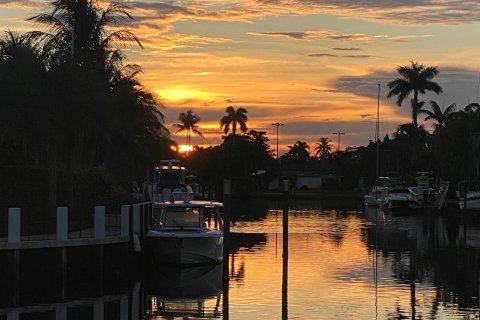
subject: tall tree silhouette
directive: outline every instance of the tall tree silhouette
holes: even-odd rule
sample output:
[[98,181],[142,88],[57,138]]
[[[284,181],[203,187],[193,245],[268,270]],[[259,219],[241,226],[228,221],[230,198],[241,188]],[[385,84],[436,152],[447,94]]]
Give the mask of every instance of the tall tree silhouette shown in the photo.
[[295,160],[299,160],[303,162],[307,161],[308,160],[310,155],[309,152],[310,148],[308,144],[306,142],[302,141],[296,141],[296,143],[292,146],[288,146],[289,150],[284,156],[285,158]]
[[321,137],[316,144],[318,144],[317,145],[314,150],[315,152],[315,156],[319,157],[320,159],[324,159],[328,158],[331,154],[331,146],[328,137]]
[[397,96],[396,105],[401,106],[404,100],[413,92],[413,97],[411,105],[412,107],[412,121],[415,126],[417,126],[417,115],[420,108],[419,105],[418,95],[423,94],[427,91],[432,91],[438,94],[442,92],[442,88],[437,83],[432,81],[432,80],[439,72],[436,67],[424,67],[422,64],[412,61],[410,66],[399,66],[396,71],[402,76],[388,83],[390,90],[387,97]]
[[447,122],[457,115],[455,111],[456,107],[455,102],[450,105],[443,111],[441,107],[434,101],[430,101],[432,111],[422,108],[418,110],[418,114],[426,115],[425,121],[429,120],[433,120],[437,122],[433,127],[444,127]]
[[140,42],[136,36],[127,29],[119,29],[111,32],[107,31],[109,26],[115,26],[133,19],[123,4],[111,2],[105,10],[101,9],[95,0],[56,0],[52,2],[53,9],[52,13],[41,13],[28,19],[44,26],[44,31],[31,32],[32,36],[43,42],[44,49],[60,63],[71,61],[80,66],[89,66],[95,69],[104,69],[106,57],[112,48],[123,48],[126,44],[133,43],[141,46]]
[[189,151],[191,143],[191,132],[195,133],[201,137],[204,135],[199,131],[199,126],[197,125],[201,118],[197,115],[190,109],[185,113],[184,111],[180,114],[178,119],[181,123],[173,125],[177,128],[177,132],[186,132],[186,138],[187,152]]
[[245,133],[248,129],[246,124],[248,119],[247,116],[247,111],[245,108],[241,107],[235,110],[232,106],[228,106],[225,111],[228,115],[223,116],[220,121],[220,126],[223,130],[226,135],[231,130],[232,134],[236,136],[237,126],[239,126],[240,130]]

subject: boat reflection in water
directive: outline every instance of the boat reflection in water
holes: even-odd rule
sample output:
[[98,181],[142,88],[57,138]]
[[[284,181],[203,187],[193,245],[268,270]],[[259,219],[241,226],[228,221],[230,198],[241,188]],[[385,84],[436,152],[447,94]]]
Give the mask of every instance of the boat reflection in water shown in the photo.
[[202,266],[186,267],[173,267],[166,266],[156,267],[151,271],[149,279],[146,283],[145,290],[148,303],[148,309],[145,315],[147,319],[151,319],[179,317],[192,317],[196,319],[202,319],[221,318],[222,278],[223,269],[221,264],[211,264]]

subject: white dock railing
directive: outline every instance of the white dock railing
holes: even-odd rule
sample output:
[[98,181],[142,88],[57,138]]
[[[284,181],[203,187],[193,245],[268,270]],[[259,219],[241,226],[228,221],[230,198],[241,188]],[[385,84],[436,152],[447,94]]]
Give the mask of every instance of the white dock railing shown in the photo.
[[[56,214],[56,229],[52,229],[55,234],[29,235],[22,234],[22,229],[21,218],[22,213],[20,208],[8,208],[8,215],[7,234],[0,238],[0,250],[5,249],[53,247],[82,245],[103,244],[129,241],[131,236],[143,237],[149,226],[152,206],[149,202],[120,206],[120,214],[105,214],[105,206],[96,206],[93,211],[93,226],[85,230],[69,230],[69,207],[58,207]],[[91,235],[88,237],[79,237],[76,235],[82,231]],[[43,247],[40,243],[44,243]]]

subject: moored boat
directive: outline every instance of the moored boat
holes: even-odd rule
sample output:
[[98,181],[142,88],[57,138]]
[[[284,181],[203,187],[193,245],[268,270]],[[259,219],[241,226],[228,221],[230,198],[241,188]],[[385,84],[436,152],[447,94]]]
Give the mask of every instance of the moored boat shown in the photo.
[[439,209],[443,206],[449,187],[449,181],[440,181],[437,188],[431,188],[431,182],[433,179],[428,172],[418,172],[416,177],[417,185],[412,187],[396,189],[390,190],[387,197],[390,209],[396,210],[397,209]]
[[185,265],[191,265],[211,263],[220,263],[223,259],[223,227],[220,210],[224,207],[222,203],[210,201],[167,201],[154,203],[154,207],[152,219],[153,225],[146,235],[147,241],[150,247],[153,258],[156,263],[164,264]]

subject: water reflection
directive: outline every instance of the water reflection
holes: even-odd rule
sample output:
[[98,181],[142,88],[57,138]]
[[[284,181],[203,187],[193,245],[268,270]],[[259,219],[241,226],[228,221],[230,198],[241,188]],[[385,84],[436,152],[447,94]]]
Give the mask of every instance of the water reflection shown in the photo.
[[479,317],[479,246],[472,240],[468,245],[465,239],[473,239],[469,234],[477,234],[479,229],[466,217],[457,212],[447,212],[442,216],[426,212],[421,214],[400,217],[370,209],[365,212],[365,217],[375,224],[365,225],[362,230],[363,240],[371,251],[379,250],[382,254],[383,264],[388,265],[393,278],[399,283],[408,287],[410,292],[410,308],[397,302],[394,311],[388,312],[389,318],[398,319],[418,319],[427,317],[432,319],[459,318],[474,316]]
[[[126,320],[183,318],[196,319],[416,319],[480,319],[479,299],[480,293],[480,215],[450,211],[440,215],[425,213],[406,216],[396,216],[376,210],[355,211],[351,210],[328,210],[309,201],[295,203],[295,208],[290,208],[288,246],[283,245],[282,211],[275,207],[279,203],[264,201],[249,209],[244,206],[232,223],[232,236],[224,264],[191,268],[139,267],[137,272],[126,272],[120,263],[115,264],[107,262],[100,267],[91,266],[92,261],[84,258],[92,253],[80,252],[69,256],[69,262],[76,262],[62,274],[55,269],[48,274],[49,266],[38,266],[33,274],[27,264],[44,264],[41,257],[21,258],[23,262],[19,277],[22,281],[13,291],[10,269],[3,265],[4,257],[0,255],[1,281],[0,319],[117,319]],[[18,298],[10,299],[12,292],[17,292]],[[52,252],[49,259],[59,259]]]
[[148,308],[146,312],[146,319],[168,319],[176,317],[193,317],[197,319],[208,319],[221,317],[222,276],[223,270],[222,264],[217,264],[183,268],[173,267],[153,267],[145,282],[145,293],[148,304]]

